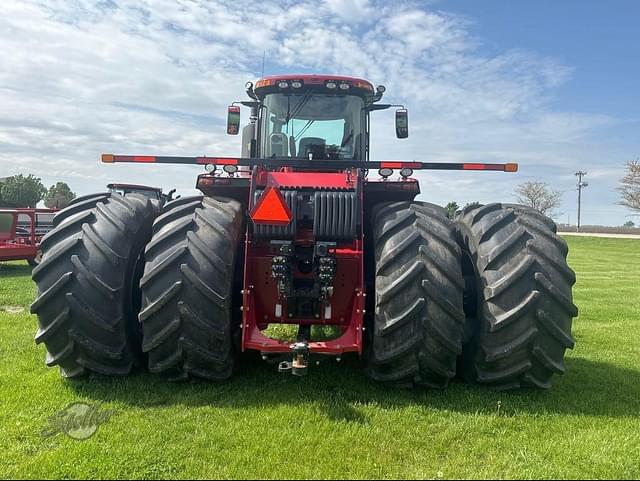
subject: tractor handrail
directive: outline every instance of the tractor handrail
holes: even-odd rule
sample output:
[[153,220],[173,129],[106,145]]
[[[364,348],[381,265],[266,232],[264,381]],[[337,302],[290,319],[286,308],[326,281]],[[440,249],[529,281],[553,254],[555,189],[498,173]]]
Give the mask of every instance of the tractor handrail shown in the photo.
[[317,159],[311,160],[304,158],[261,158],[215,157],[147,156],[102,154],[102,163],[155,163],[193,165],[232,165],[252,167],[257,166],[262,166],[270,168],[286,168],[345,170],[350,169],[379,169],[383,168],[398,169],[430,170],[498,171],[507,172],[518,172],[518,163],[461,163],[439,162],[403,161],[332,160]]

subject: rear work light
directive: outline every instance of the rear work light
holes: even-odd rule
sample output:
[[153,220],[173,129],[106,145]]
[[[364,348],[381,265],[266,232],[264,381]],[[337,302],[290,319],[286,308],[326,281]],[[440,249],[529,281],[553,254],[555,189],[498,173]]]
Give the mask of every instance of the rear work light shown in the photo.
[[378,174],[385,179],[389,178],[393,173],[393,169],[389,168],[382,168],[378,170]]
[[216,165],[212,164],[208,164],[205,166],[205,170],[209,173],[214,173],[216,169]]
[[224,165],[223,168],[224,172],[230,175],[231,175],[235,174],[238,170],[238,166],[236,165],[230,164],[226,164],[228,165]]
[[413,175],[413,169],[409,168],[404,168],[400,170],[400,173],[401,177],[405,178],[405,179]]

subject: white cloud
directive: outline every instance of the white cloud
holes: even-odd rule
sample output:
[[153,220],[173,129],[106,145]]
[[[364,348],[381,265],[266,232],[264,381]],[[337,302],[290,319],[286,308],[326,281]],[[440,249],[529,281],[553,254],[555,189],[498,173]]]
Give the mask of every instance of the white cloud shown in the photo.
[[[225,105],[244,97],[243,85],[258,76],[265,50],[268,73],[306,70],[361,76],[386,85],[389,101],[405,103],[410,109],[411,138],[404,142],[393,139],[392,112],[374,114],[373,157],[453,161],[523,161],[523,172],[537,175],[552,183],[560,168],[569,171],[612,150],[608,145],[592,140],[594,129],[613,124],[614,119],[604,115],[557,111],[550,106],[556,88],[570,80],[573,70],[555,60],[524,51],[508,50],[491,56],[483,51],[481,41],[469,34],[470,19],[430,9],[427,3],[387,3],[362,0],[290,1],[102,0],[98,1],[4,0],[0,5],[0,177],[20,172],[38,172],[48,184],[65,177],[79,194],[98,189],[111,180],[153,183],[187,189],[193,186],[196,168],[99,165],[100,152],[179,154],[239,154],[238,138],[224,136]],[[424,187],[425,197],[442,204],[452,199],[491,201],[501,191],[505,197],[519,176],[455,174],[423,175],[433,183]],[[612,185],[613,176],[600,176]]]
[[370,4],[369,0],[326,0],[326,3],[332,13],[337,15],[347,22],[357,23],[365,21],[376,14],[375,9]]

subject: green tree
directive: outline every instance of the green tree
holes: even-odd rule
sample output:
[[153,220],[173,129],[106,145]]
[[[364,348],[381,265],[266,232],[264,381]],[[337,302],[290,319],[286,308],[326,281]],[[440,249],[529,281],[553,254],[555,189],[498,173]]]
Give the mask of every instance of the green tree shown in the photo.
[[468,203],[464,206],[465,209],[471,207],[478,207],[482,205],[480,202],[476,201]]
[[0,197],[4,205],[17,208],[26,207],[36,207],[37,203],[42,200],[47,191],[40,179],[30,174],[27,176],[19,175],[6,178],[0,186]]
[[632,221],[627,221],[624,225],[624,227],[632,228],[635,227],[635,223]]
[[75,193],[71,191],[70,187],[65,182],[58,182],[49,189],[45,198],[45,207],[52,208],[62,209],[68,206],[71,201],[76,197]]
[[447,212],[447,216],[451,219],[453,219],[454,218],[456,213],[459,209],[459,205],[454,201],[452,201],[447,204],[445,208]]

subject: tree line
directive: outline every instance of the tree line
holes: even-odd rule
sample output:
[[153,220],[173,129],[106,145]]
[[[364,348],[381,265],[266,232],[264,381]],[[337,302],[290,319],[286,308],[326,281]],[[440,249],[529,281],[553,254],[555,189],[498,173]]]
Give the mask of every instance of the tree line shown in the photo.
[[77,196],[65,182],[58,182],[47,189],[43,184],[41,179],[30,174],[26,176],[20,174],[0,180],[0,207],[9,208],[35,208],[40,201],[44,201],[46,207],[60,209],[65,208]]

